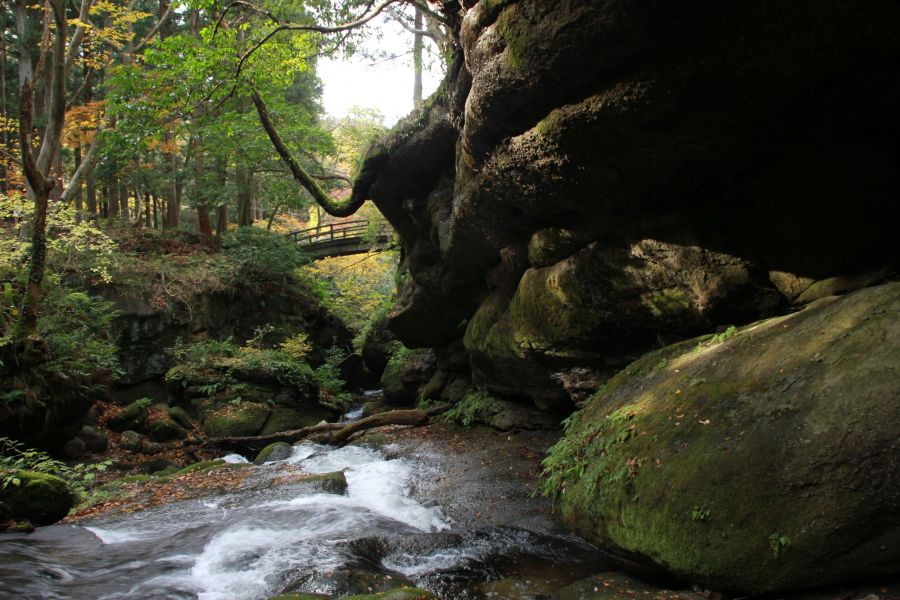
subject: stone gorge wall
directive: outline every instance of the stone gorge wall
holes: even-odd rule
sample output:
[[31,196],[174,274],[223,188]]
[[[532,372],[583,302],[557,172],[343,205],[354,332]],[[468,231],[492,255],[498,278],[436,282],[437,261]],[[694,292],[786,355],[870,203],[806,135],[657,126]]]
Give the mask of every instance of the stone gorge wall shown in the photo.
[[495,394],[566,412],[634,356],[673,341],[790,310],[793,305],[891,277],[900,257],[898,198],[900,190],[900,78],[895,77],[900,58],[900,5],[890,0],[780,2],[776,0],[667,2],[660,0],[486,0],[444,4],[455,23],[460,48],[445,84],[426,106],[371,151],[358,181],[401,234],[403,250],[398,300],[388,325],[408,347],[435,347],[441,381],[454,390],[467,380]]

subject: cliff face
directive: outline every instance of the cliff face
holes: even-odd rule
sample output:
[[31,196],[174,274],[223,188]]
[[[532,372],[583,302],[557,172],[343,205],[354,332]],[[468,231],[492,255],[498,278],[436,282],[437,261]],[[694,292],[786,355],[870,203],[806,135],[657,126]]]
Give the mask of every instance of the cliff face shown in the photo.
[[408,347],[435,347],[441,376],[448,386],[463,379],[500,396],[531,401],[545,409],[569,410],[621,366],[648,349],[728,325],[746,323],[838,291],[860,287],[889,275],[900,257],[898,199],[900,177],[900,84],[894,70],[900,62],[900,5],[889,0],[784,2],[757,0],[738,2],[633,0],[483,1],[452,9],[460,48],[445,84],[424,109],[371,151],[358,184],[400,232],[403,249],[398,301],[389,326]]

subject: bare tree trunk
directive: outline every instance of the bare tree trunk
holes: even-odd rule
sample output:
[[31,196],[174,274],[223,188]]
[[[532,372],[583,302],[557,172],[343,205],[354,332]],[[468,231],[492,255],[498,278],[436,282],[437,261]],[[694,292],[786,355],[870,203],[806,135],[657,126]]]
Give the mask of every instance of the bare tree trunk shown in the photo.
[[252,174],[248,168],[244,166],[237,166],[235,174],[235,180],[237,191],[238,226],[249,226],[253,224],[252,201]]
[[415,8],[414,25],[415,30],[413,48],[413,57],[414,79],[413,96],[414,106],[417,107],[423,102],[423,40],[423,34],[421,33],[423,25],[423,13],[417,5]]
[[112,175],[107,185],[108,191],[108,218],[112,219],[119,216],[120,212],[119,187],[118,177],[116,175]]
[[[43,281],[46,259],[46,226],[49,195],[55,184],[54,180],[50,178],[50,160],[58,150],[65,114],[65,66],[67,19],[64,0],[48,0],[56,28],[52,49],[52,79],[48,126],[36,161],[33,154],[32,141],[33,115],[32,98],[35,83],[28,80],[22,88],[20,98],[20,146],[24,172],[34,196],[34,211],[27,283],[16,328],[16,339],[24,344],[23,360],[27,362],[42,360],[46,352],[46,345],[38,336],[37,329],[39,308],[43,297]],[[28,49],[23,47],[22,54],[28,54]]]
[[[80,182],[78,182],[74,194],[74,203],[76,211],[76,221],[80,222],[84,216],[82,215],[83,209],[83,190]],[[76,173],[82,164],[82,149],[80,144],[75,147],[74,154]]]
[[[6,37],[6,20],[7,12],[3,9],[0,13],[0,118],[3,124],[0,140],[4,151],[11,151],[8,128],[5,126],[7,122],[8,112],[6,92],[6,60],[7,56],[5,39]],[[5,157],[0,160],[0,193],[6,195],[9,191],[9,165]]]
[[152,225],[154,229],[159,229],[159,206],[160,200],[155,194],[151,194],[152,204]]

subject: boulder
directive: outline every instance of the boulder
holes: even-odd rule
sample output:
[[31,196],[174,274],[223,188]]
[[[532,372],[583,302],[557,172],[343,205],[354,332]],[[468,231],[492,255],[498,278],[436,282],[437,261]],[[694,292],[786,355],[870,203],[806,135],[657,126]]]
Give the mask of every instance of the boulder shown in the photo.
[[10,475],[10,483],[0,489],[0,501],[5,507],[5,512],[8,517],[18,521],[26,520],[36,525],[50,525],[64,518],[75,504],[75,497],[67,482],[60,478],[49,474],[30,471],[16,471]]
[[83,440],[88,450],[92,452],[103,452],[108,448],[109,440],[107,434],[97,427],[90,425],[84,425],[77,437]]
[[261,450],[253,461],[254,465],[260,465],[265,463],[284,460],[290,457],[293,452],[293,448],[290,444],[283,442],[277,442],[267,446]]
[[586,538],[706,587],[753,592],[796,589],[900,573],[900,440],[898,436],[900,384],[900,283],[892,283],[814,302],[801,312],[681,343],[644,356],[611,379],[592,398],[545,460],[545,490],[553,495],[564,519]]
[[194,424],[187,412],[183,408],[176,406],[168,407],[168,414],[170,418],[187,431],[193,429]]
[[108,418],[107,424],[111,430],[118,432],[123,432],[127,430],[137,430],[142,428],[149,416],[148,402],[145,398],[134,402],[128,405],[112,415]]
[[121,433],[119,440],[119,446],[126,450],[134,452],[139,452],[144,440],[142,435],[135,431],[131,430],[127,430]]
[[188,433],[177,423],[172,419],[167,417],[153,421],[149,426],[149,433],[151,438],[157,442],[165,442],[176,439],[183,439]]
[[207,416],[203,424],[203,428],[206,434],[215,437],[234,437],[258,435],[261,431],[272,411],[267,405],[248,403],[242,403],[237,406],[230,404],[211,413]]
[[381,379],[384,400],[387,404],[395,406],[407,406],[415,404],[419,397],[420,391],[433,375],[436,363],[434,352],[428,349],[410,350],[400,347],[392,356],[385,369]]
[[78,436],[67,441],[63,446],[61,452],[64,458],[71,460],[76,460],[84,456],[87,451],[86,443]]

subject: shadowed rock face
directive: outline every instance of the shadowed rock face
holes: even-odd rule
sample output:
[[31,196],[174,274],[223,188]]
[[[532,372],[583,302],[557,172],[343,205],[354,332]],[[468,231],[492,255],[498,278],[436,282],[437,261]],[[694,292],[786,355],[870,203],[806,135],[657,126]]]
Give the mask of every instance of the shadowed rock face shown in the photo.
[[403,251],[398,300],[389,326],[407,346],[448,348],[463,339],[473,383],[500,395],[530,399],[545,408],[567,409],[631,358],[650,348],[731,324],[745,323],[811,299],[802,292],[825,278],[872,282],[897,266],[900,244],[897,194],[900,184],[900,83],[894,73],[900,54],[894,23],[900,22],[900,5],[890,0],[785,2],[758,0],[740,2],[636,0],[482,1],[454,14],[460,48],[445,85],[426,106],[371,151],[360,183],[402,235]]

